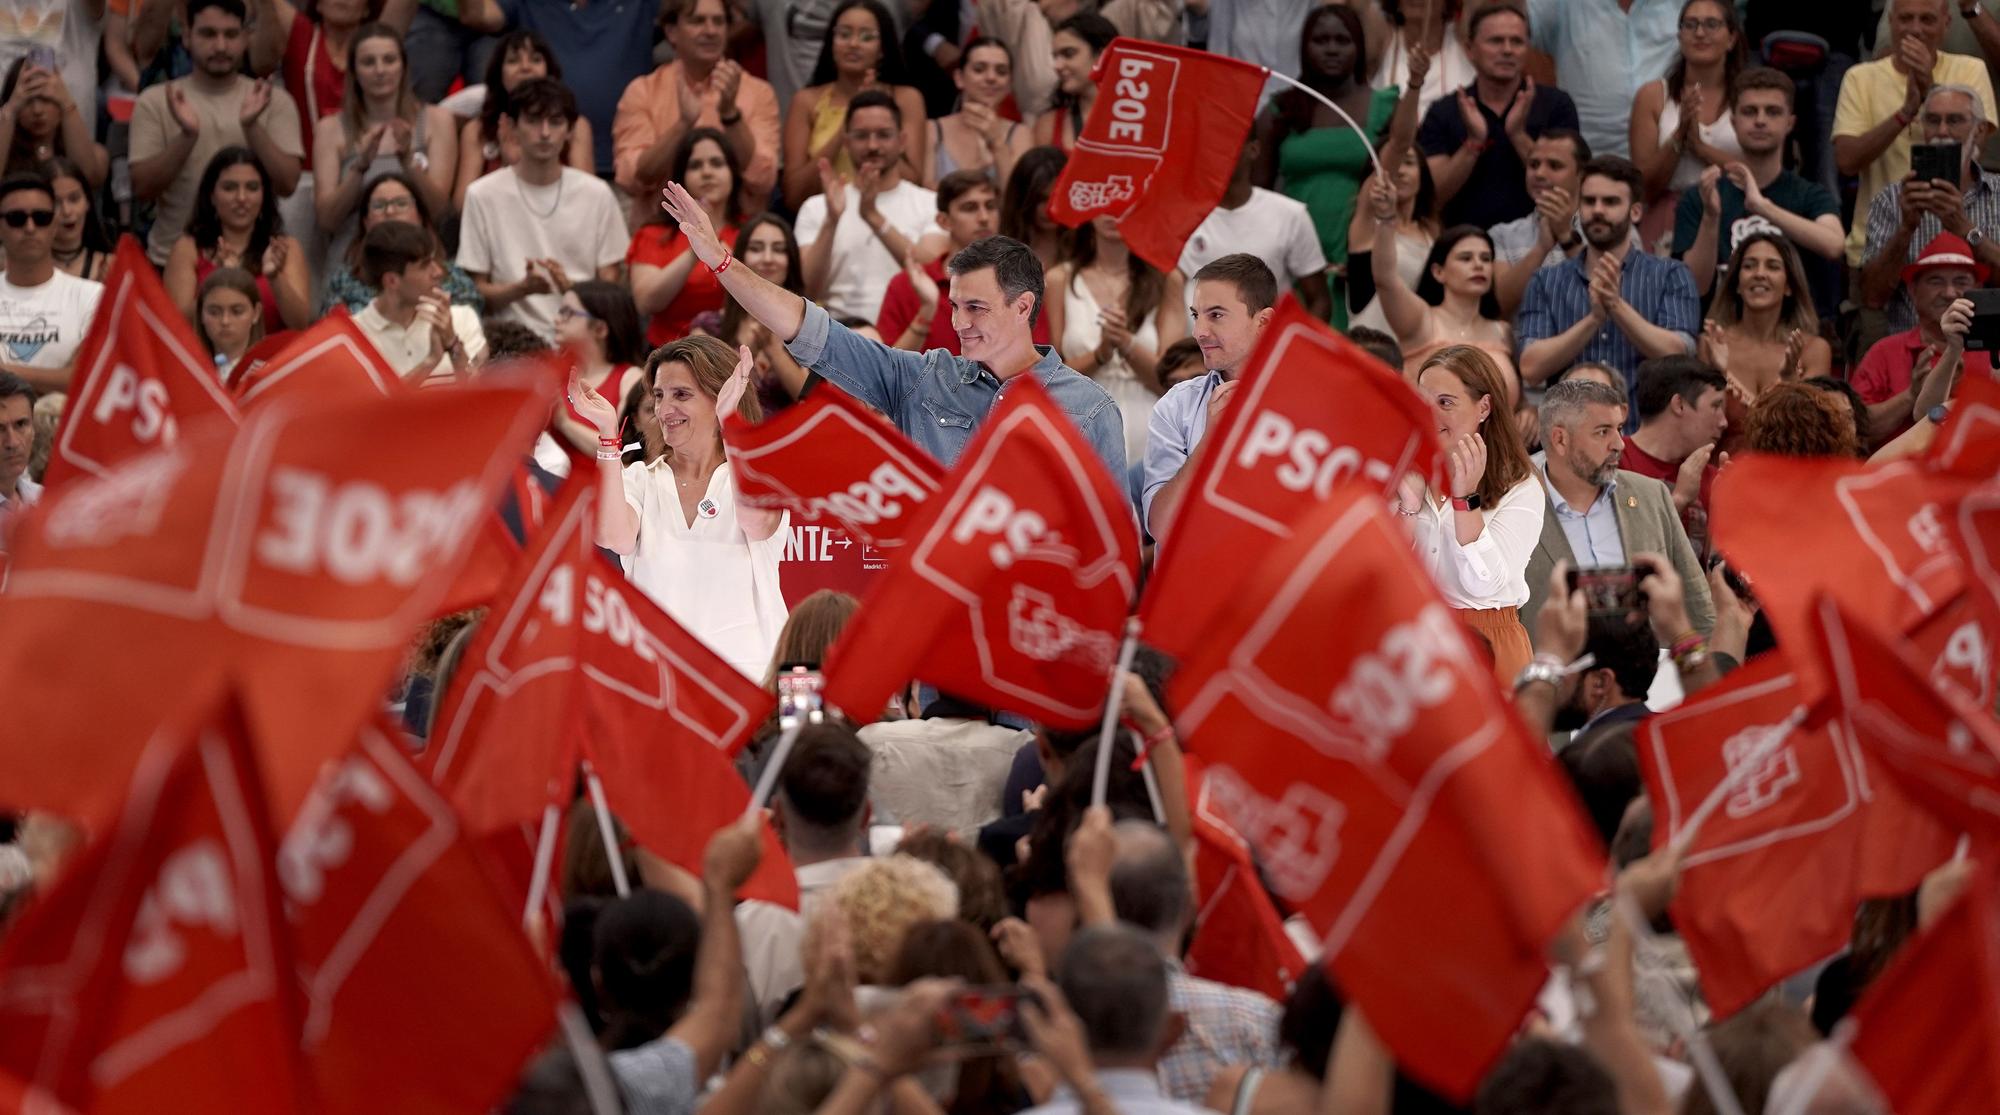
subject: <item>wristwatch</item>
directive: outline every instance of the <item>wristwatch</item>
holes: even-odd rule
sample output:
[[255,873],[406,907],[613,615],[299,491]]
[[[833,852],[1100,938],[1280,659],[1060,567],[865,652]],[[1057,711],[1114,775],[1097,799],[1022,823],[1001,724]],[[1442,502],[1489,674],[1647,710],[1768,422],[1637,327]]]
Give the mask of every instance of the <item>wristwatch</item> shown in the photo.
[[1951,412],[1949,406],[1942,404],[1938,404],[1929,409],[1924,417],[1934,426],[1942,426],[1949,417]]
[[1516,692],[1528,685],[1539,682],[1547,683],[1553,688],[1559,688],[1564,672],[1562,668],[1552,663],[1543,661],[1532,661],[1518,673],[1514,682],[1514,688]]
[[1963,238],[1970,247],[1977,248],[1984,242],[1985,238],[1983,231],[1979,226],[1973,225],[1968,229]]
[[1463,498],[1454,497],[1450,502],[1455,510],[1480,510],[1483,502],[1478,492],[1474,492]]

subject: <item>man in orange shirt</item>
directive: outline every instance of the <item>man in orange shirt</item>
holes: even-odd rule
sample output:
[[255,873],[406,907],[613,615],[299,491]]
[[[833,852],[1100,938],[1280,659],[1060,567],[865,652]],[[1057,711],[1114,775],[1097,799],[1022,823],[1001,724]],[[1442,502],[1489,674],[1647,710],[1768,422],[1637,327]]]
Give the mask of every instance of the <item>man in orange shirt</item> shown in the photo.
[[658,193],[672,169],[675,152],[687,132],[698,127],[712,127],[724,132],[743,171],[742,198],[749,211],[761,210],[777,179],[781,116],[774,91],[770,83],[745,73],[739,64],[725,56],[731,16],[727,0],[668,0],[660,9],[667,37],[677,58],[630,84],[618,102],[612,130],[617,185],[634,199],[636,224],[651,218],[659,202]]

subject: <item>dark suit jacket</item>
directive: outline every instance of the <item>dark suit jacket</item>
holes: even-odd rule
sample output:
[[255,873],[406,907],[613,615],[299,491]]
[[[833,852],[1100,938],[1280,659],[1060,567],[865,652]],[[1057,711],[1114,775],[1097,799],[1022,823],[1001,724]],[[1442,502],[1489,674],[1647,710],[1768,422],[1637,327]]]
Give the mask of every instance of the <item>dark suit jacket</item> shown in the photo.
[[[1616,516],[1627,563],[1637,553],[1659,553],[1668,556],[1683,583],[1689,620],[1705,636],[1711,632],[1715,619],[1713,603],[1703,571],[1682,526],[1669,489],[1663,482],[1620,468],[1615,478]],[[1533,635],[1536,615],[1547,596],[1549,577],[1558,560],[1568,561],[1573,568],[1577,561],[1551,501],[1545,512],[1541,535],[1525,572],[1531,598],[1521,610],[1521,621]]]

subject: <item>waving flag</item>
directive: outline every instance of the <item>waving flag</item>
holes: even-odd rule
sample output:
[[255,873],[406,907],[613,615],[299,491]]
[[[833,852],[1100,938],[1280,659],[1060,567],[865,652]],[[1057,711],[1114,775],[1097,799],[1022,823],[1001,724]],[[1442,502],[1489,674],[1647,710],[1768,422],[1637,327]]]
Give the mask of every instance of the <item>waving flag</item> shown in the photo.
[[1304,312],[1288,296],[1262,334],[1231,405],[1198,447],[1173,525],[1162,541],[1141,608],[1148,642],[1176,654],[1189,654],[1213,614],[1243,602],[1239,577],[1246,559],[1291,537],[1292,522],[1325,503],[1344,479],[1356,478],[1391,493],[1406,473],[1432,474],[1439,466],[1434,424],[1427,406],[1400,377]]
[[278,401],[254,411],[239,429],[215,424],[164,449],[129,459],[101,478],[69,485],[14,523],[10,589],[0,600],[0,689],[35,693],[36,700],[16,702],[0,748],[7,774],[0,787],[6,805],[43,807],[84,817],[106,806],[152,728],[184,703],[216,700],[226,677],[238,687],[257,738],[286,744],[261,758],[277,816],[291,815],[327,760],[342,753],[392,682],[415,630],[436,612],[505,478],[547,418],[552,382],[495,374],[472,386],[310,407]]
[[1266,80],[1265,69],[1217,54],[1120,37],[1104,48],[1091,77],[1099,93],[1050,197],[1050,215],[1070,228],[1102,215],[1116,218],[1129,249],[1163,272],[1177,268],[1184,243],[1222,198],[1235,171],[1235,157],[1249,135]]
[[384,397],[404,392],[405,385],[367,336],[360,331],[344,307],[338,308],[307,330],[297,334],[282,350],[248,368],[235,385],[240,401],[246,408],[297,394],[318,403],[356,397]]
[[1206,762],[1205,797],[1256,852],[1272,890],[1324,935],[1326,963],[1404,1067],[1443,1093],[1466,1098],[1513,1035],[1547,977],[1544,947],[1600,886],[1604,863],[1594,837],[1542,745],[1522,729],[1484,663],[1369,485],[1347,483],[1232,581],[1243,607],[1217,619],[1171,681],[1178,728],[1188,748]]
[[128,235],[118,244],[96,315],[79,348],[70,397],[52,443],[45,481],[52,489],[76,476],[103,476],[117,463],[149,450],[173,444],[184,430],[212,418],[235,423],[239,411],[220,381],[205,349],[162,286],[138,242]]
[[1016,377],[924,515],[909,529],[901,561],[880,579],[828,655],[826,699],[857,721],[873,721],[892,693],[914,676],[983,704],[1073,728],[1096,722],[1107,694],[1137,576],[1137,533],[1128,499],[1060,408],[1031,376]]
[[740,500],[754,507],[789,511],[796,524],[833,520],[855,539],[886,551],[898,547],[927,502],[938,492],[945,470],[888,422],[842,391],[817,391],[802,403],[754,426],[731,414],[722,429]]

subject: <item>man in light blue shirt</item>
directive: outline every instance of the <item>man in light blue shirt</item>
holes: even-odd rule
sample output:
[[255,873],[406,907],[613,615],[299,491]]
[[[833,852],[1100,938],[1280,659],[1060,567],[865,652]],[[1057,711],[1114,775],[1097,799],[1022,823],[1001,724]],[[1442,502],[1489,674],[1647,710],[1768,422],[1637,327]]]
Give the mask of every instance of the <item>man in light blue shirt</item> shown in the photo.
[[1158,401],[1150,419],[1140,498],[1141,524],[1156,540],[1163,539],[1176,511],[1193,453],[1211,422],[1234,391],[1238,374],[1274,313],[1278,287],[1275,274],[1258,256],[1237,252],[1212,261],[1193,275],[1192,335],[1201,350],[1207,374],[1176,384]]
[[761,278],[747,266],[738,266],[701,208],[678,182],[667,184],[663,206],[687,236],[692,251],[743,309],[778,337],[801,364],[882,413],[917,444],[949,467],[957,458],[1014,378],[1032,373],[1083,434],[1117,481],[1127,474],[1122,421],[1116,402],[1099,384],[1066,366],[1052,347],[1034,345],[1031,332],[1044,302],[1043,267],[1026,245],[1001,235],[977,241],[952,256],[947,265],[953,326],[960,340],[960,356],[938,348],[923,354],[898,350],[856,334],[834,321],[822,307]]
[[1528,0],[1534,47],[1552,55],[1563,86],[1576,105],[1582,132],[1592,149],[1599,154],[1629,155],[1629,122],[1638,87],[1664,76],[1678,50],[1678,23],[1684,0]]
[[1591,380],[1564,380],[1548,389],[1538,414],[1546,457],[1541,476],[1557,521],[1568,542],[1577,568],[1621,566],[1627,564],[1616,511],[1618,473],[1624,445],[1621,430],[1627,406],[1616,390]]

